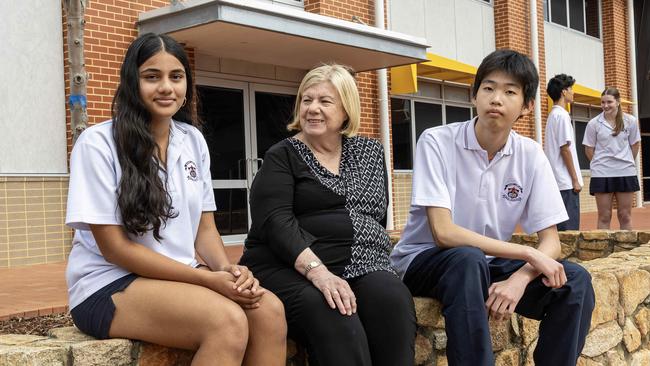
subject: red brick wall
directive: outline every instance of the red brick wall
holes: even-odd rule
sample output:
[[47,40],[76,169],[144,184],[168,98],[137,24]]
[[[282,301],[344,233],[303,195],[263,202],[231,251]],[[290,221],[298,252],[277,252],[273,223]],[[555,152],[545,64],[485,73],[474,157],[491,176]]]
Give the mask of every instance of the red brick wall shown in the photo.
[[627,28],[628,26],[626,17],[627,11],[627,0],[602,0],[602,33],[604,54],[605,76],[605,84],[608,86],[613,86],[619,89],[622,98],[629,99],[631,94],[630,89],[629,68],[628,37]]
[[[88,111],[88,121],[90,125],[110,119],[110,108],[114,92],[119,80],[119,69],[127,47],[138,34],[135,25],[139,13],[168,5],[170,1],[151,0],[125,1],[121,0],[93,0],[86,3],[85,16],[84,53],[86,70],[89,75],[87,87]],[[69,68],[67,40],[67,18],[64,13],[63,22],[64,48],[64,61],[66,92],[66,101],[69,96]],[[68,135],[68,153],[71,149],[70,111],[65,112]]]
[[[304,0],[305,11],[348,21],[352,21],[352,17],[355,16],[365,24],[374,26],[374,2],[370,0]],[[379,126],[379,118],[377,100],[377,81],[375,72],[365,72],[357,74],[356,78],[359,89],[361,104],[361,123],[360,134],[378,139],[380,135]]]
[[[497,49],[508,48],[530,55],[530,40],[529,33],[530,25],[528,17],[528,2],[519,0],[494,0],[494,29],[495,45]],[[515,124],[513,128],[522,135],[531,137],[535,137],[535,129],[532,118],[528,116],[519,119]]]

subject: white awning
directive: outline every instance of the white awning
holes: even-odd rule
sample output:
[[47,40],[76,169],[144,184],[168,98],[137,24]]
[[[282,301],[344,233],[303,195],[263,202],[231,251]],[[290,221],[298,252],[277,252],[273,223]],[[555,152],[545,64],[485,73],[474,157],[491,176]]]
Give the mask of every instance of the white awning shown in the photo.
[[360,72],[426,61],[426,46],[425,39],[307,12],[300,9],[258,1],[210,0],[189,0],[173,5],[139,14],[139,32],[165,33],[201,53],[214,56],[301,69],[309,69],[323,62],[335,62],[345,64]]

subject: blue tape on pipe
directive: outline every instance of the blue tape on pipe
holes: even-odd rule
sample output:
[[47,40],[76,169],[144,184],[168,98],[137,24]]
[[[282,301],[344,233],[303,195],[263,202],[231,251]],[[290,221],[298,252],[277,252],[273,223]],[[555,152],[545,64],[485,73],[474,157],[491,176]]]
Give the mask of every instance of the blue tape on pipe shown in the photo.
[[85,95],[71,95],[69,98],[69,104],[71,107],[75,105],[76,104],[81,104],[82,107],[85,108],[87,107],[87,99]]

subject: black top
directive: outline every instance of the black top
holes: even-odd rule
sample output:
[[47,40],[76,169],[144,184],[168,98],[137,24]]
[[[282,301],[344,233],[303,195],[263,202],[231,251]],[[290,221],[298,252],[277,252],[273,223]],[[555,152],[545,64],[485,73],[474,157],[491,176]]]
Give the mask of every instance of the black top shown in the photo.
[[379,270],[395,271],[390,267],[388,257],[391,248],[389,238],[384,229],[388,202],[387,195],[387,179],[382,146],[378,141],[363,137],[343,138],[342,153],[338,175],[333,174],[321,165],[307,146],[296,138],[288,138],[276,144],[266,152],[264,162],[251,187],[250,200],[252,223],[241,262],[252,268],[256,273],[279,266],[293,268],[297,256],[309,246],[331,272],[345,278],[352,278]]

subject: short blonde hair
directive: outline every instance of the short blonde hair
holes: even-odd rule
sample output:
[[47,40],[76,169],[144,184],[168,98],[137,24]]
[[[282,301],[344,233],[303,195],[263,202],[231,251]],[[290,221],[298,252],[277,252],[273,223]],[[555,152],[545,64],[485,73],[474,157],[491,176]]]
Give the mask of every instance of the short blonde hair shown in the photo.
[[300,106],[304,91],[312,86],[328,81],[333,85],[342,101],[342,105],[348,117],[342,128],[341,133],[347,137],[352,137],[356,135],[360,126],[360,100],[358,91],[355,80],[351,73],[350,69],[342,65],[334,64],[326,64],[315,68],[308,72],[304,77],[300,85],[294,108],[294,116],[292,122],[287,125],[288,131],[301,131],[300,122]]

